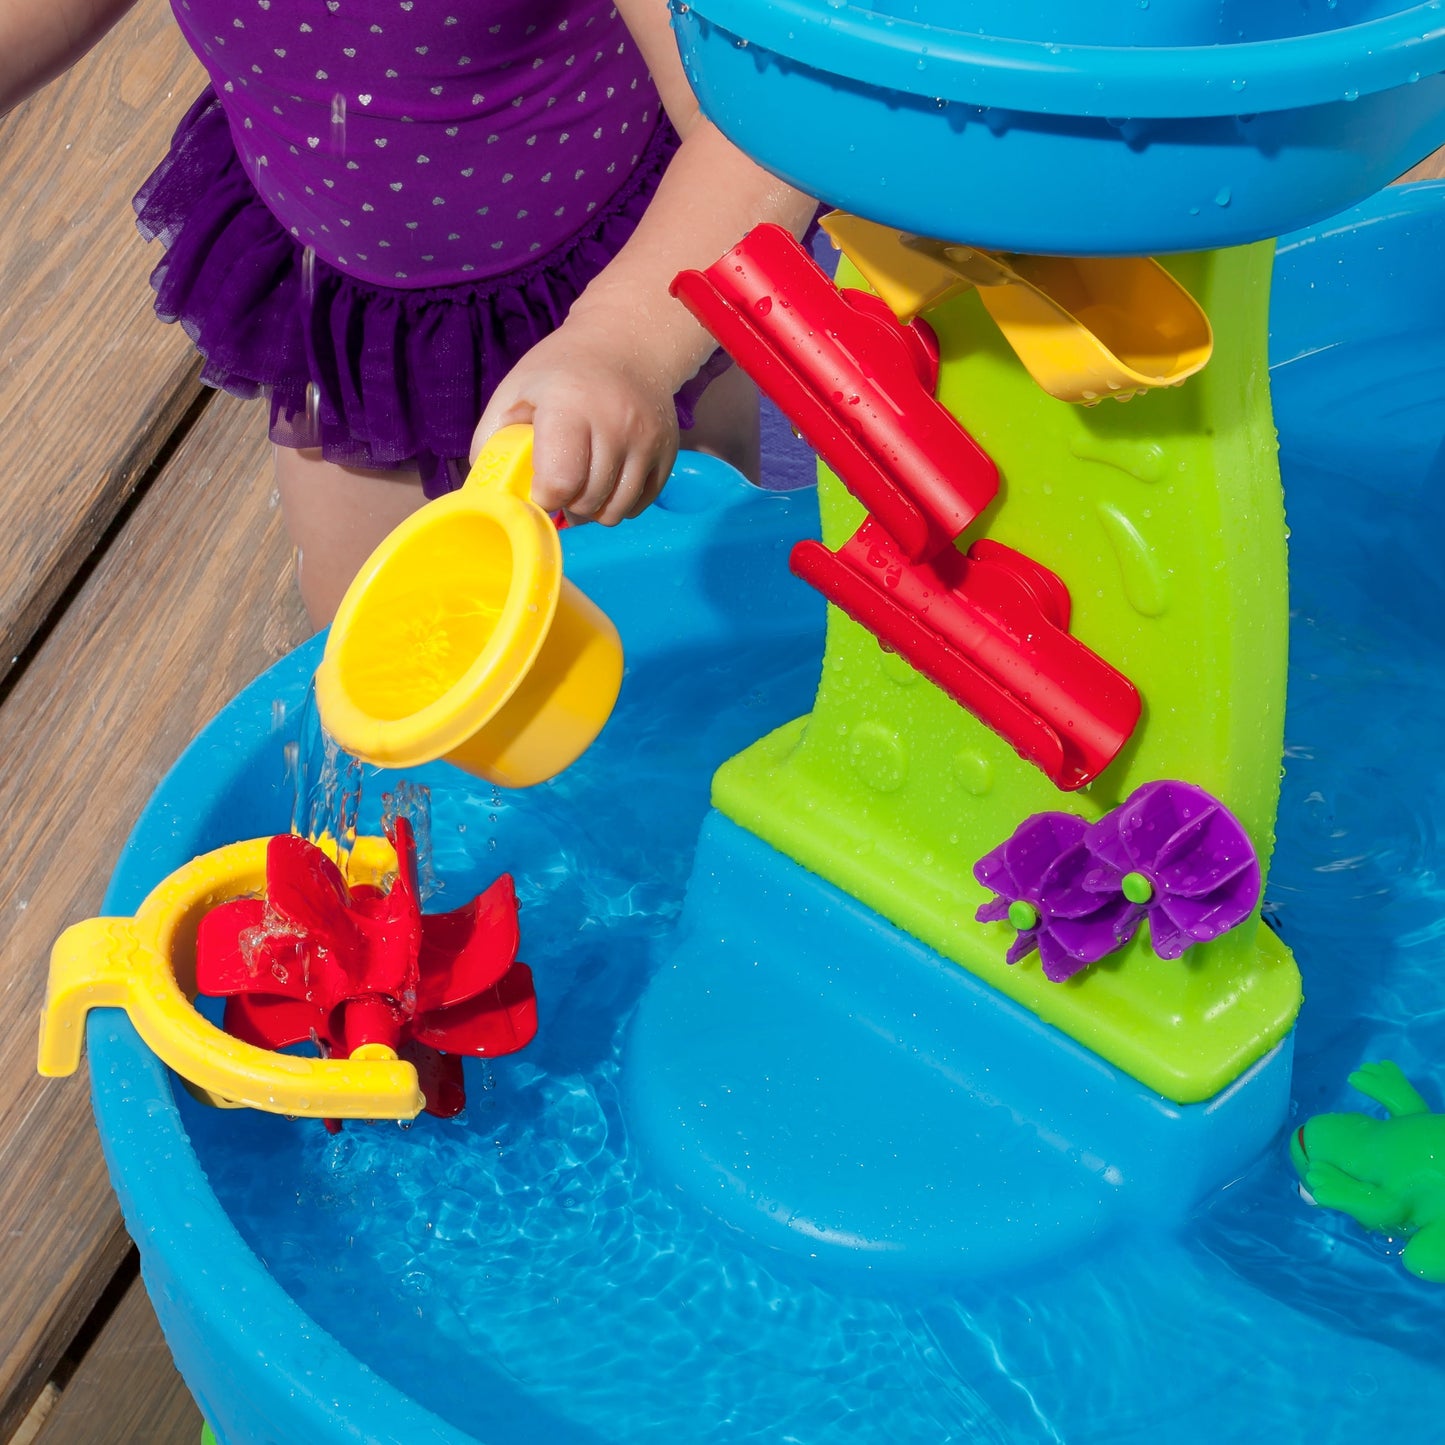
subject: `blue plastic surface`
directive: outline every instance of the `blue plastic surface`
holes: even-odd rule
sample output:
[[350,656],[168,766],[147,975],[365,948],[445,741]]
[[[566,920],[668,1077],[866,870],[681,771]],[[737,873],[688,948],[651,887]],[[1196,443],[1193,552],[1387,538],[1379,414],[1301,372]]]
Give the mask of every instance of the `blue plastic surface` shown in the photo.
[[[145,1282],[179,1369],[222,1445],[290,1445],[365,1441],[369,1445],[463,1445],[468,1438],[378,1376],[296,1306],[237,1232],[209,1185],[176,1103],[177,1082],[142,1043],[123,1013],[104,1009],[90,1015],[87,1039],[94,1105],[106,1159],[132,1236],[140,1246]],[[763,648],[781,637],[801,656],[821,651],[824,603],[786,571],[787,548],[818,525],[813,495],[760,493],[712,458],[684,453],[662,502],[618,533],[592,526],[565,533],[568,575],[613,618],[624,639],[632,671],[640,653],[684,648],[692,664],[705,668],[710,649],[746,636]],[[278,663],[229,704],[196,738],[160,785],[128,842],[102,906],[107,913],[132,913],[153,885],[195,855],[239,838],[288,830],[294,791],[284,772],[284,743],[295,731],[324,639],[318,636]],[[501,1374],[474,1367],[467,1383],[485,1402],[491,1440],[589,1442],[587,1431],[567,1428]],[[450,770],[438,765],[407,776],[443,784]],[[700,792],[725,753],[701,760]],[[208,1124],[236,1118],[203,1110]],[[682,720],[663,716],[658,725],[674,729]],[[783,719],[764,714],[759,731]]]
[[674,952],[644,995],[624,1059],[629,1115],[655,1165],[728,1225],[768,1246],[818,1261],[821,1268],[930,1279],[1010,1273],[1075,1258],[1113,1230],[1157,1231],[1185,1217],[1202,1197],[1237,1177],[1277,1134],[1288,1109],[1292,1035],[1214,1100],[1186,1107],[1164,1100],[722,816],[712,812],[704,826]]
[[[1439,1296],[1407,1277],[1386,1247],[1303,1206],[1279,1149],[1172,1231],[1182,1207],[1127,1130],[1150,1125],[1147,1100],[1126,1100],[1112,1121],[1078,1098],[1019,1095],[1043,1122],[1062,1118],[1121,1172],[1118,1187],[1064,1149],[1021,1156],[1011,1119],[1015,1184],[1058,1184],[1061,1207],[1036,1214],[1039,1249],[1002,1227],[973,1248],[1012,1248],[1020,1271],[956,1288],[899,1280],[896,1298],[839,1269],[836,1243],[790,1284],[784,1228],[758,1215],[746,1235],[726,1222],[758,1214],[741,1189],[719,1206],[713,1179],[630,1199],[614,1167],[588,1172],[603,1142],[624,1162],[637,1153],[618,1114],[592,1108],[577,1081],[578,1056],[604,1051],[649,965],[631,934],[610,954],[564,916],[536,949],[545,1025],[534,1050],[499,1064],[494,1113],[457,1132],[354,1130],[340,1142],[374,1161],[369,1173],[333,1154],[314,1125],[200,1110],[112,1011],[92,1016],[88,1039],[100,1135],[152,1295],[180,1367],[224,1445],[529,1445],[543,1441],[905,1440],[1204,1445],[1232,1439],[1295,1442],[1389,1436],[1403,1445],[1433,1445],[1440,1432]],[[1282,831],[1271,898],[1307,979],[1296,1049],[1296,1104],[1306,1113],[1344,1106],[1347,1069],[1388,1049],[1438,1108],[1445,1021],[1438,985],[1440,778],[1432,747],[1445,599],[1437,576],[1445,490],[1423,487],[1445,415],[1444,187],[1421,187],[1375,199],[1328,235],[1294,238],[1279,250],[1274,358],[1300,622]],[[785,547],[808,528],[809,502],[745,495],[704,464],[652,514],[615,534],[585,528],[569,540],[569,572],[618,620],[635,669],[625,722],[646,747],[695,748],[699,778],[684,797],[656,799],[664,850],[686,853],[705,810],[706,776],[722,743],[705,715],[669,713],[668,675],[705,674],[707,693],[756,710],[756,733],[807,700],[750,673],[737,647],[756,647],[769,672],[820,645],[821,608],[785,571]],[[313,642],[257,680],[203,732],[157,791],[119,865],[105,906],[127,912],[171,868],[221,841],[287,826],[291,802],[281,754],[320,648]],[[421,1187],[448,1195],[424,1215],[460,1271],[451,1309],[483,1317],[502,1303],[484,1284],[497,1272],[528,1290],[500,1348],[489,1352],[437,1298],[367,1272],[367,1218]],[[630,843],[559,791],[524,795],[569,837],[618,854]],[[870,1054],[823,1060],[795,1037],[788,1069],[828,1066],[856,1099],[902,1074],[873,1075]],[[1020,1195],[995,1187],[996,1159],[979,1143],[974,1189],[1002,1215]],[[1166,1216],[1121,1239],[1114,1204],[1154,1197]],[[734,1018],[730,1041],[739,1059],[782,1026]],[[554,1273],[523,1271],[570,1229],[580,1241]],[[746,840],[713,838],[701,854],[737,867],[751,866]],[[543,1153],[552,1159],[520,1202],[496,1191]],[[985,1041],[1028,1048],[1026,1021],[999,1016]],[[636,900],[666,921],[670,888],[639,875]],[[869,925],[879,969],[917,955],[906,939],[884,944]],[[615,789],[646,792],[649,774],[590,784],[589,807]],[[906,1189],[877,1219],[909,1244]],[[470,1174],[434,1170],[427,1139],[445,1141]],[[769,946],[787,941],[782,917],[741,921]],[[975,1000],[968,982],[937,975],[927,985]],[[940,1074],[928,1107],[936,1120],[950,1081]],[[971,1127],[980,1124],[979,1090],[963,1090]],[[759,959],[783,983],[790,959]],[[1338,738],[1364,755],[1342,766]],[[636,1111],[642,1080],[621,1079]],[[401,1333],[369,1338],[373,1318]],[[1174,1180],[1187,1197],[1202,1175]],[[725,1036],[704,1042],[726,1061]]]
[[1001,249],[1060,254],[1150,254],[1211,248],[1275,236],[1335,214],[1393,179],[1445,140],[1445,18],[1439,5],[1315,0],[1162,0],[1089,3],[858,4],[848,0],[705,0],[674,6],[674,21],[690,81],[707,115],[743,150],[811,195],[906,230]]

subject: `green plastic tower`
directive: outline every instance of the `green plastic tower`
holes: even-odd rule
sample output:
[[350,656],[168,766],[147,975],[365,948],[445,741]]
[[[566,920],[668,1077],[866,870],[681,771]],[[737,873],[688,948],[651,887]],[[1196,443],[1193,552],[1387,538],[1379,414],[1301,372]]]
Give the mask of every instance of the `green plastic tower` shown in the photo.
[[[1044,979],[1036,954],[1007,966],[1011,927],[973,921],[988,893],[973,879],[973,864],[1033,812],[1067,810],[1093,820],[1149,779],[1177,779],[1202,786],[1228,806],[1247,828],[1264,864],[1272,849],[1282,750],[1288,624],[1285,531],[1267,374],[1267,308],[1272,246],[1263,245],[1171,258],[1166,264],[1210,316],[1216,345],[1208,367],[1182,387],[1087,409],[1051,398],[1033,382],[997,332],[974,291],[928,313],[942,348],[939,396],[1000,467],[999,496],[960,541],[992,536],[1045,565],[1065,580],[1072,598],[1071,632],[1132,680],[1144,699],[1143,718],[1123,753],[1089,788],[1069,795],[836,608],[830,608],[822,675],[813,712],[777,730],[725,764],[714,778],[714,805],[734,820],[1169,1099],[1185,1104],[1214,1097],[1286,1035],[1301,1004],[1300,976],[1286,948],[1257,918],[1172,962],[1155,956],[1143,930],[1130,945],[1061,985]],[[823,540],[836,549],[862,520],[862,509],[827,469],[819,468]],[[844,259],[838,284],[864,286]]]

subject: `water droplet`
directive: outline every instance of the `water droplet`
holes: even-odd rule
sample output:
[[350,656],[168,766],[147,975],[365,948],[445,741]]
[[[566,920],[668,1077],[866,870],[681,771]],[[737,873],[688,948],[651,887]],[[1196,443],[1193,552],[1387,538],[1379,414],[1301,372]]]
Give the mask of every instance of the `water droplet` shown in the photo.
[[1232,199],[1232,194],[1229,187],[1222,187],[1216,194],[1214,198],[1215,204],[1221,207],[1228,207]]
[[319,445],[319,412],[320,390],[318,384],[313,381],[307,383],[306,398],[307,432],[311,445]]

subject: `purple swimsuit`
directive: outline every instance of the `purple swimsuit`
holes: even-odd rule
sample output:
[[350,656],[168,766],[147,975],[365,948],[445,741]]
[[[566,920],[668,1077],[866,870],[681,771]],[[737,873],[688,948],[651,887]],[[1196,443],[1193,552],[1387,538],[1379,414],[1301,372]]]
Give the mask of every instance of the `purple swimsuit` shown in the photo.
[[660,102],[632,38],[608,0],[271,0],[175,0],[180,26],[213,79],[247,175],[264,201],[295,238],[347,274],[391,286],[439,286],[510,271],[571,236],[626,183],[659,119]]
[[[320,446],[328,459],[367,467],[419,466],[430,493],[454,484],[484,402],[515,361],[563,320],[573,300],[630,237],[678,143],[635,44],[609,0],[174,0],[177,19],[214,82],[179,127],[170,153],[136,198],[140,228],[168,247],[152,278],[162,319],[180,321],[205,357],[204,380],[240,395],[270,394],[273,438],[286,446]],[[690,395],[679,398],[680,421],[690,423]]]

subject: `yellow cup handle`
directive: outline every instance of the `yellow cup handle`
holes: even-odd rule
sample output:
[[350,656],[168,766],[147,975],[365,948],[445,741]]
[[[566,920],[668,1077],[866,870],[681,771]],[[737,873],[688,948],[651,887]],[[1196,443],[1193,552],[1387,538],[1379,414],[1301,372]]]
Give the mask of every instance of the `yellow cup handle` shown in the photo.
[[530,503],[533,474],[533,427],[525,424],[513,424],[497,430],[487,441],[473,464],[464,484],[466,489],[499,489]]

